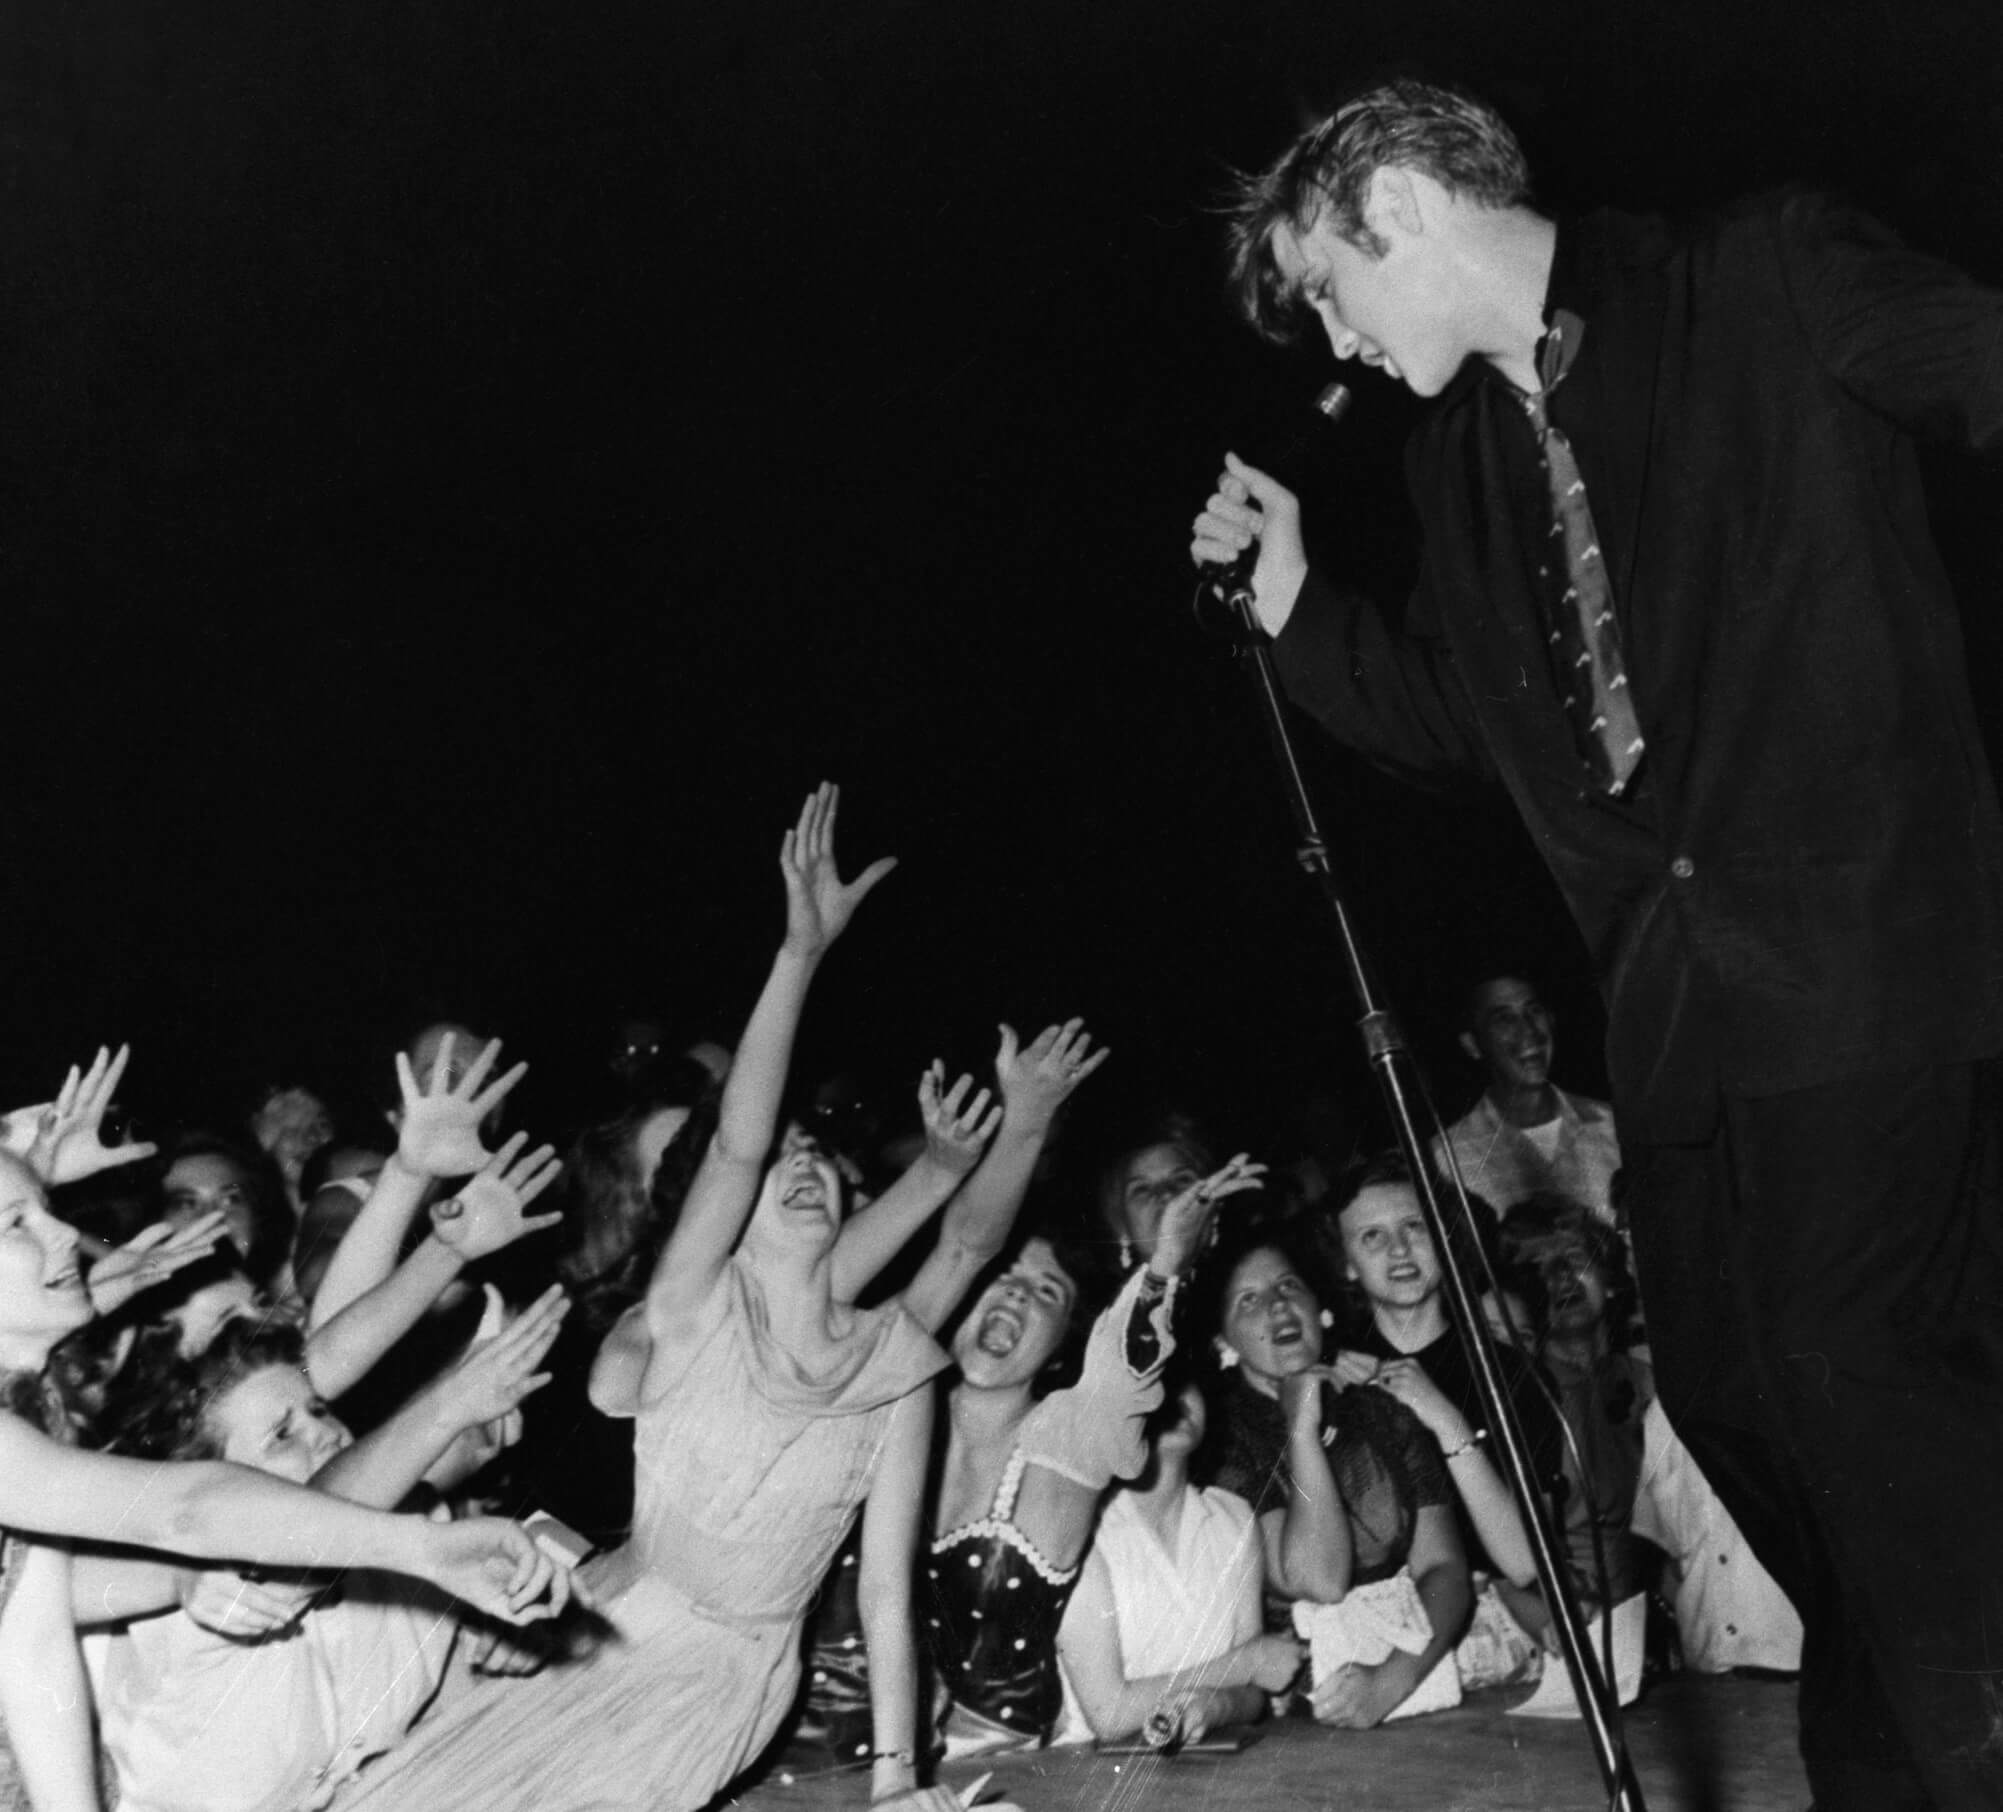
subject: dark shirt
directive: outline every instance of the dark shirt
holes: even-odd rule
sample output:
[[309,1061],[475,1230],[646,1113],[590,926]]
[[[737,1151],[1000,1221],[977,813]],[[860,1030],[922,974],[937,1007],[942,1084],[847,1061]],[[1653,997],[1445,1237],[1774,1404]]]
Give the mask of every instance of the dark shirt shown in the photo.
[[[1437,1443],[1406,1407],[1383,1391],[1360,1386],[1341,1391],[1325,1384],[1322,1408],[1323,1442],[1350,1527],[1354,1585],[1390,1578],[1408,1563],[1419,1509],[1453,1502],[1454,1493]],[[1286,1508],[1293,1490],[1285,1415],[1279,1404],[1232,1373],[1212,1395],[1212,1434],[1202,1453],[1208,1482],[1243,1497],[1258,1514]],[[1268,1629],[1291,1629],[1290,1606],[1267,1591],[1266,1613]]]
[[[1563,1446],[1559,1418],[1545,1386],[1529,1363],[1506,1347],[1497,1352],[1499,1370],[1527,1444],[1533,1473],[1554,1510],[1564,1503]],[[1408,1357],[1418,1361],[1437,1388],[1455,1405],[1472,1430],[1483,1435],[1491,1461],[1503,1472],[1491,1424],[1481,1399],[1475,1371],[1460,1337],[1451,1328],[1438,1339],[1409,1354],[1400,1354],[1373,1325],[1365,1336],[1349,1344],[1378,1359]],[[1458,1491],[1451,1494],[1469,1567],[1494,1574],[1499,1570],[1477,1534]]]

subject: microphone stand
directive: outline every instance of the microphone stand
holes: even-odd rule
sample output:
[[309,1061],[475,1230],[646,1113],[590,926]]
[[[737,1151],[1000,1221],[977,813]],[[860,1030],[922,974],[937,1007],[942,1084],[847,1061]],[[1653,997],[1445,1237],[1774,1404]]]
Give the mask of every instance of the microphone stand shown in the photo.
[[[1621,1731],[1618,1698],[1587,1638],[1583,1616],[1533,1473],[1522,1428],[1502,1379],[1494,1346],[1449,1228],[1437,1180],[1415,1119],[1414,1096],[1422,1102],[1435,1130],[1440,1126],[1401,1028],[1374,987],[1333,869],[1291,737],[1267,637],[1256,617],[1246,561],[1220,575],[1219,592],[1235,619],[1233,636],[1249,668],[1298,835],[1297,861],[1315,883],[1329,909],[1360,1015],[1357,1023],[1365,1053],[1392,1119],[1438,1256],[1451,1312],[1470,1358],[1505,1475],[1525,1523],[1563,1658],[1587,1727],[1612,1812],[1646,1812]],[[1479,1251],[1464,1187],[1455,1167],[1451,1186],[1461,1225],[1470,1237],[1468,1250]]]

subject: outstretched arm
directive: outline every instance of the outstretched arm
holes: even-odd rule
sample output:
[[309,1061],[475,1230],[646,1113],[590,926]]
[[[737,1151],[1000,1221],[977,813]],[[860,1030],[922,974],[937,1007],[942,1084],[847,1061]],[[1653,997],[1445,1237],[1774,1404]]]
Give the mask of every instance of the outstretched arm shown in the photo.
[[397,1053],[396,1070],[402,1099],[398,1145],[330,1261],[311,1308],[309,1326],[316,1330],[394,1273],[406,1236],[432,1185],[440,1179],[473,1175],[492,1161],[480,1138],[480,1124],[524,1076],[527,1066],[520,1064],[488,1083],[500,1055],[500,1040],[491,1041],[457,1081],[452,1076],[453,1034],[443,1035],[430,1074],[421,1088],[406,1053]]
[[567,1583],[517,1525],[489,1518],[443,1525],[365,1510],[245,1467],[213,1462],[146,1462],[64,1447],[12,1415],[0,1414],[0,1527],[49,1536],[151,1548],[176,1554],[294,1568],[372,1567],[430,1580],[445,1590],[512,1621],[547,1614],[568,1599]]
[[453,1368],[437,1377],[390,1419],[328,1462],[313,1478],[313,1489],[384,1510],[400,1505],[440,1457],[467,1431],[507,1419],[527,1396],[547,1382],[550,1375],[537,1369],[560,1329],[569,1302],[560,1288],[554,1285],[502,1332],[474,1342]]
[[989,1090],[975,1092],[972,1077],[963,1076],[945,1092],[943,1065],[935,1060],[920,1079],[919,1100],[926,1138],[925,1150],[888,1189],[844,1224],[834,1252],[833,1295],[838,1302],[854,1302],[883,1268],[967,1178],[1002,1119],[1002,1108],[989,1106]]
[[772,1145],[797,1029],[809,987],[821,961],[864,897],[894,868],[894,859],[879,859],[849,884],[840,880],[833,846],[840,791],[825,783],[805,801],[797,822],[781,842],[780,865],[787,892],[787,931],[739,1046],[721,1100],[718,1127],[650,1283],[647,1301],[648,1332],[658,1345],[683,1333],[710,1298],[756,1198],[760,1174]]
[[560,1169],[552,1147],[544,1146],[523,1155],[527,1134],[517,1134],[453,1197],[432,1206],[432,1233],[386,1278],[332,1316],[317,1320],[306,1342],[305,1364],[310,1379],[322,1396],[333,1400],[352,1388],[408,1332],[466,1266],[556,1222],[560,1214],[528,1215],[527,1209],[554,1181]]
[[1059,1109],[1077,1087],[1103,1064],[1109,1052],[1093,1049],[1081,1019],[1047,1028],[1028,1047],[1021,1047],[1012,1028],[1002,1025],[995,1069],[1003,1104],[1003,1121],[985,1157],[947,1211],[936,1246],[904,1294],[904,1305],[929,1332],[936,1332],[948,1320],[980,1273],[1004,1249]]

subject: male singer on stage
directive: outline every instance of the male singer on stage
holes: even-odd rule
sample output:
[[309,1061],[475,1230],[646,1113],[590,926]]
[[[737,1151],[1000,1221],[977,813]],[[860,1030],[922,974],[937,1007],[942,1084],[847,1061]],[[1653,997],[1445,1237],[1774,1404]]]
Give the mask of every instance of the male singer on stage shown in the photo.
[[1929,536],[1914,436],[1988,448],[2003,437],[2003,297],[1906,248],[1870,218],[1809,192],[1766,196],[1687,225],[1608,212],[1553,221],[1533,209],[1521,149],[1491,110],[1456,93],[1400,81],[1348,104],[1241,189],[1232,238],[1243,311],[1267,334],[1318,321],[1332,347],[1435,399],[1407,454],[1425,552],[1417,591],[1398,609],[1365,601],[1305,558],[1296,498],[1234,457],[1194,528],[1198,563],[1227,562],[1257,539],[1256,604],[1290,693],[1334,735],[1398,773],[1473,770],[1506,788],[1568,898],[1600,976],[1642,1294],[1666,1407],[1756,1549],[1805,1616],[1801,1741],[1819,1812],[2003,1806],[2003,828],[1972,709],[1954,600]]

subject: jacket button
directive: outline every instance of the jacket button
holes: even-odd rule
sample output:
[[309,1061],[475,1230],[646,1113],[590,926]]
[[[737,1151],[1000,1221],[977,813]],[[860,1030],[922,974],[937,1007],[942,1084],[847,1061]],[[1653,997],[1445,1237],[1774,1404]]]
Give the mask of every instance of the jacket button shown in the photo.
[[1670,865],[1671,874],[1678,880],[1688,880],[1695,874],[1695,865],[1689,857],[1678,855]]

